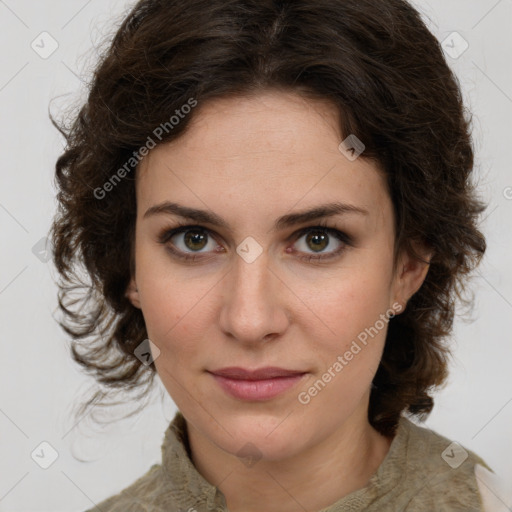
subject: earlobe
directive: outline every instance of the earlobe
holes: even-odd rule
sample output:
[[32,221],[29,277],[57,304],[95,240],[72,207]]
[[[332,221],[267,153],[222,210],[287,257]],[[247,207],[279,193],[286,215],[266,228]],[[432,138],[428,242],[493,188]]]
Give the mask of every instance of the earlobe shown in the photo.
[[130,301],[132,305],[140,309],[140,307],[141,309],[138,289],[134,278],[132,278],[127,288],[125,295]]

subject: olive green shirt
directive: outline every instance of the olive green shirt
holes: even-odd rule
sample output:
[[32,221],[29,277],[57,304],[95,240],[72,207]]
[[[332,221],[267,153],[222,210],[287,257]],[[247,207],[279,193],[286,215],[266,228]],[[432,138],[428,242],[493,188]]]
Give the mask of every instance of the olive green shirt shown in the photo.
[[[486,465],[477,455],[430,430],[416,425],[406,418],[402,417],[386,457],[365,487],[353,492],[320,511],[309,512],[396,512],[400,511],[417,512],[480,512],[484,510],[475,475],[475,464]],[[194,466],[190,456],[186,423],[182,414],[178,411],[166,431],[162,449],[162,463],[153,465],[147,473],[118,494],[105,500],[86,512],[181,512],[229,512],[222,492],[204,479]]]

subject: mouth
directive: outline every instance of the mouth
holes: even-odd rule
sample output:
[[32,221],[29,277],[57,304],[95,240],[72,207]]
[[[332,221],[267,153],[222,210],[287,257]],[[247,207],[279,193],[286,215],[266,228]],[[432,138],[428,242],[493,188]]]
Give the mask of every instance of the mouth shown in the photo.
[[208,371],[224,392],[237,399],[247,401],[263,401],[271,399],[289,390],[300,382],[309,372],[298,370],[291,370],[274,367],[268,367],[255,370],[250,370],[237,367],[231,367],[212,371]]

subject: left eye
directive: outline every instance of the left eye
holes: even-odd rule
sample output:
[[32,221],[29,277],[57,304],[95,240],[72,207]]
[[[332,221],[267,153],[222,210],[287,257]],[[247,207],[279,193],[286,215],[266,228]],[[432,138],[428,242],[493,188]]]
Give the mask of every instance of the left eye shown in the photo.
[[[302,258],[309,260],[316,259],[323,259],[335,256],[339,254],[349,242],[348,236],[341,231],[320,226],[311,228],[307,228],[298,234],[298,242],[303,238],[305,239],[302,245],[305,249],[313,249],[313,255],[306,256]],[[330,241],[334,239],[338,248],[327,253],[328,255],[324,256],[322,251],[334,244]],[[299,248],[299,252],[306,252],[308,251]],[[321,251],[321,255],[317,256],[315,255]]]
[[[337,256],[344,250],[346,245],[351,245],[351,238],[346,234],[336,229],[323,226],[315,226],[306,228],[293,235],[292,239],[297,239],[298,243],[304,237],[304,242],[297,244],[303,248],[292,252],[306,253],[306,256],[299,256],[300,259],[311,261],[331,258]],[[178,258],[189,260],[195,260],[199,259],[196,255],[210,252],[218,245],[209,239],[211,232],[207,229],[200,226],[180,226],[182,227],[164,231],[159,237],[158,241],[167,247],[171,253]],[[336,240],[335,250],[325,253],[325,249],[332,246],[332,239]],[[209,242],[211,245],[210,250],[202,251],[202,249],[207,248]],[[168,244],[174,238],[178,238],[178,243],[173,242]],[[307,249],[314,251],[308,254]],[[183,237],[178,237],[178,235],[186,235]],[[211,239],[216,239],[212,235]]]

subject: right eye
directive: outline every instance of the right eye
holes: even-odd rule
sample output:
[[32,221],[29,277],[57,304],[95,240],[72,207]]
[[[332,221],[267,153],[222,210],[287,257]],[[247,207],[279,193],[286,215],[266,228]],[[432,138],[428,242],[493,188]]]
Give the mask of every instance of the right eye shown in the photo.
[[[183,225],[177,228],[169,229],[164,230],[158,237],[158,241],[169,249],[177,257],[188,260],[193,260],[197,259],[195,254],[201,254],[204,252],[210,252],[216,248],[218,244],[214,243],[209,230],[200,226]],[[210,244],[210,250],[202,251],[204,248],[208,248],[208,244]],[[171,240],[175,238],[176,242]]]

